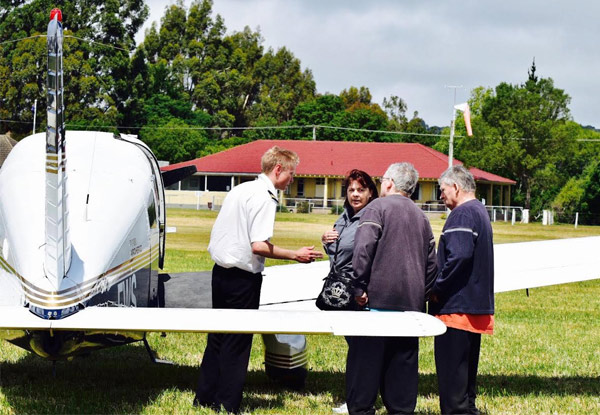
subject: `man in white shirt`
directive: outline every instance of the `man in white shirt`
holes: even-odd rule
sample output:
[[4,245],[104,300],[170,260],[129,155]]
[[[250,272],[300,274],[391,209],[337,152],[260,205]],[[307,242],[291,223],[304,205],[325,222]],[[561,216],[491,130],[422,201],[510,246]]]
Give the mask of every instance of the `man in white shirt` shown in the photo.
[[[258,309],[265,258],[288,259],[303,263],[308,263],[322,257],[322,253],[314,250],[314,246],[292,250],[281,248],[270,243],[273,232],[277,203],[276,190],[284,190],[292,182],[299,159],[296,153],[275,146],[267,151],[261,158],[261,173],[255,181],[241,184],[232,189],[227,196],[212,229],[208,250],[215,263],[212,275],[212,290],[213,308]],[[199,383],[193,405],[211,407],[218,410],[222,407],[228,412],[237,413],[240,407],[252,342],[252,334],[210,333],[201,366]]]

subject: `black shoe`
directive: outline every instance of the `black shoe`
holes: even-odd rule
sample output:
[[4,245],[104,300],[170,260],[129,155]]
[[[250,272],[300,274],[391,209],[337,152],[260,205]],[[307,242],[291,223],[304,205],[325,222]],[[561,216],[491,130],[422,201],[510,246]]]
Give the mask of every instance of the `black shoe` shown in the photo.
[[193,401],[193,406],[196,407],[205,407],[214,409],[218,410],[219,409],[213,402],[209,402],[203,401],[198,398],[198,396],[196,396]]

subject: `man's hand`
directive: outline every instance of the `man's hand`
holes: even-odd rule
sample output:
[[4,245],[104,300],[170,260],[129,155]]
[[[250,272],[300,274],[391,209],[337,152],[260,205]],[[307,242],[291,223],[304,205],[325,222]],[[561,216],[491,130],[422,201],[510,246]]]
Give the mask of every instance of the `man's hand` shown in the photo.
[[362,292],[364,293],[360,296],[356,296],[355,299],[357,303],[359,306],[363,307],[367,304],[368,300],[368,296],[366,292]]
[[323,258],[323,253],[314,250],[314,246],[310,247],[303,247],[295,251],[294,260],[301,263],[308,263],[312,262],[316,259]]

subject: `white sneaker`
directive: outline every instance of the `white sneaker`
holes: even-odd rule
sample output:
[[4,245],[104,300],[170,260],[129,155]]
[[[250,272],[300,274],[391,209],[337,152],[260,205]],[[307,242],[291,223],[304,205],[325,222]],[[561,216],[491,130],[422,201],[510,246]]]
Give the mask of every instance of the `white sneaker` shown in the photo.
[[347,404],[345,401],[341,406],[332,408],[333,413],[338,414],[347,414],[349,413],[348,411]]

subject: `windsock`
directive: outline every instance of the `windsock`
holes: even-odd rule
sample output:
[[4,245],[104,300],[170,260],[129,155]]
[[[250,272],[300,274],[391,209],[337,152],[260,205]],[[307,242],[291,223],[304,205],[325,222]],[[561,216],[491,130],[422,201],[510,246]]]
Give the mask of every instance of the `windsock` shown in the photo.
[[454,106],[454,108],[463,112],[463,115],[466,128],[468,136],[472,136],[472,130],[470,118],[470,109],[468,103],[461,103],[463,104],[458,104]]

